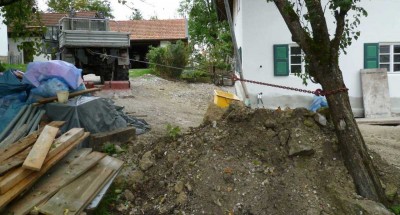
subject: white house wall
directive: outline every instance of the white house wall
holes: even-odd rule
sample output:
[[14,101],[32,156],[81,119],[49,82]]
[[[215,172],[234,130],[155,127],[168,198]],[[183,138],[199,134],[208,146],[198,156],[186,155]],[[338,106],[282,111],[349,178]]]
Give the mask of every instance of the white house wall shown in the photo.
[[0,16],[0,61],[7,59],[8,53],[8,48],[7,31],[7,27],[3,22],[3,18],[4,17]]
[[[24,62],[23,51],[24,50],[18,50],[18,44],[19,46],[22,42],[34,40],[29,38],[28,38],[24,40],[20,40],[20,39],[16,41],[14,39],[10,38],[8,38],[9,48],[9,53],[10,57],[12,55],[16,56],[20,55],[22,60],[22,64]],[[51,59],[49,55],[41,54],[40,54],[32,56],[34,57],[33,61],[44,62],[42,61],[47,61],[51,60]]]
[[[235,29],[238,45],[242,50],[244,78],[259,81],[293,87],[311,90],[322,88],[318,85],[309,82],[308,86],[304,86],[301,79],[293,75],[285,76],[274,76],[273,59],[273,45],[280,44],[293,44],[290,33],[284,21],[276,7],[273,3],[268,3],[264,0],[254,0],[248,1],[240,0],[241,4],[240,12],[235,18]],[[400,0],[375,0],[371,1],[365,0],[362,5],[369,13],[368,18],[363,18],[359,27],[362,36],[347,49],[347,55],[341,55],[340,60],[340,66],[343,72],[346,85],[349,89],[349,93],[353,109],[356,116],[363,116],[362,96],[360,76],[360,71],[363,67],[364,53],[364,43],[393,42],[400,42],[400,23],[396,21],[395,17],[398,17],[398,11],[400,4]],[[257,94],[263,92],[263,100],[265,105],[270,108],[283,107],[308,107],[311,103],[313,95],[298,92],[258,85],[250,84],[246,84],[253,106],[255,103]],[[393,112],[400,112],[400,74],[395,74],[389,73],[389,86]],[[333,23],[330,30],[334,30]]]

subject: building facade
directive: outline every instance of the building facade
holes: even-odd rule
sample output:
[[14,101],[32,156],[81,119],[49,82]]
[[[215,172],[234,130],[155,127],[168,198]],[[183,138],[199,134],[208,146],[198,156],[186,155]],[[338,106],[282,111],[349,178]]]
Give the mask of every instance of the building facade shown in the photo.
[[0,62],[7,62],[8,54],[8,48],[7,31],[7,27],[3,22],[3,18],[0,14]]
[[[244,78],[274,84],[310,90],[315,90],[322,87],[309,81],[306,87],[301,79],[295,73],[304,72],[303,52],[291,39],[291,35],[284,21],[275,5],[264,0],[234,0],[230,2],[233,24],[239,50],[241,54],[243,74]],[[346,86],[349,90],[349,94],[354,114],[360,117],[364,115],[363,98],[361,83],[361,70],[365,68],[386,68],[387,72],[390,100],[392,113],[400,113],[400,65],[400,22],[396,21],[398,16],[398,8],[400,8],[400,1],[394,0],[382,0],[378,1],[361,1],[360,5],[368,12],[368,17],[361,17],[361,23],[357,29],[362,33],[357,40],[353,42],[351,46],[346,49],[347,54],[341,53],[340,58],[340,65]],[[311,103],[313,95],[287,90],[252,84],[246,84],[250,99],[254,105],[258,93],[263,92],[264,103],[270,108],[283,107],[308,107]],[[334,35],[335,26],[333,15],[326,15],[330,33]],[[222,0],[217,0],[219,14],[224,13],[225,8],[221,7]],[[237,93],[242,97],[242,87],[237,83]],[[349,14],[350,19],[353,14]]]

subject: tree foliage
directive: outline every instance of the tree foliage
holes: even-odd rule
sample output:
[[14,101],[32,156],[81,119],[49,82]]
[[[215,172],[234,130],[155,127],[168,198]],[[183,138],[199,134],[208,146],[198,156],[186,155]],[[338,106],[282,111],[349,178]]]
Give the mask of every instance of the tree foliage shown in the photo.
[[110,2],[109,0],[56,0],[48,0],[47,3],[50,12],[68,12],[72,10],[72,9],[76,11],[91,11],[102,12],[106,18],[114,18],[111,11]]
[[29,50],[29,52],[38,53],[42,52],[41,40],[41,36],[45,30],[40,24],[40,16],[37,10],[36,0],[28,0],[24,1],[20,0],[19,1],[15,1],[0,8],[0,15],[4,18],[3,23],[8,26],[10,32],[9,34],[11,39],[17,40],[18,37],[22,40],[28,39],[27,43],[22,43],[18,45],[18,49],[23,50],[21,49]]
[[143,16],[140,10],[138,9],[133,9],[132,15],[130,17],[131,20],[143,20]]
[[150,67],[160,76],[166,78],[171,78],[175,79],[179,78],[188,61],[188,50],[186,45],[182,41],[178,41],[174,44],[169,44],[164,47],[151,47],[147,55],[150,63]]
[[233,53],[231,38],[229,28],[227,22],[218,22],[216,11],[212,3],[212,0],[182,0],[180,3],[180,7],[179,12],[183,15],[188,16],[189,34],[193,60],[198,63],[206,69],[211,66],[215,66],[218,68],[230,70],[230,58]]

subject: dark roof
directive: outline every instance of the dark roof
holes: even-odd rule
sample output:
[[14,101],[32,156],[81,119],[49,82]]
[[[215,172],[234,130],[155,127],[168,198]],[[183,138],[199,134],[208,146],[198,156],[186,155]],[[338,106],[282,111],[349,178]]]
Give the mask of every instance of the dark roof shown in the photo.
[[[214,4],[215,5],[219,21],[220,20],[227,20],[227,16],[225,7],[224,0],[213,0]],[[228,0],[230,6],[231,14],[233,13],[233,0]]]
[[110,21],[110,29],[113,31],[130,32],[130,39],[133,40],[188,40],[187,27],[187,21],[184,19],[171,19],[169,20],[139,20],[115,21]]
[[[67,17],[68,15],[68,13],[42,13],[40,17],[42,25],[45,26],[58,26],[59,20],[63,17]],[[96,13],[97,12],[89,11],[84,11],[80,12],[76,12],[76,16],[74,17],[86,18],[90,18],[95,17]]]

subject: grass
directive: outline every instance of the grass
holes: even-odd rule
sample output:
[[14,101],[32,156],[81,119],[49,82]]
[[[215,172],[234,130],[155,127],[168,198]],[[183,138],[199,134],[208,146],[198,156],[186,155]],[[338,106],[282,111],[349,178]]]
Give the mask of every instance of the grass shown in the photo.
[[27,67],[27,64],[1,64],[5,69],[5,71],[9,69],[15,69],[25,72]]
[[131,69],[129,72],[129,77],[135,78],[140,77],[146,74],[154,74],[154,71],[151,69]]

